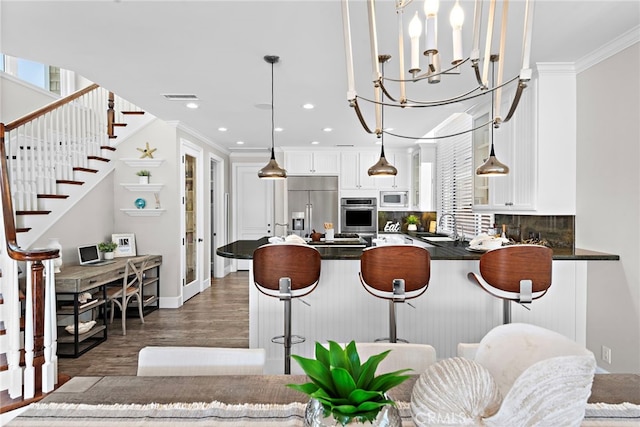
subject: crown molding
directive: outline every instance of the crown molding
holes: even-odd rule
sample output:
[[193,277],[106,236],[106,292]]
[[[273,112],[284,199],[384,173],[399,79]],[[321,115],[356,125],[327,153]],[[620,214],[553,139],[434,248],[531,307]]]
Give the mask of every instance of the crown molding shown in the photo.
[[196,138],[204,143],[226,155],[230,155],[230,150],[214,142],[206,136],[200,132],[194,129],[187,126],[183,123],[179,121],[173,120],[175,121],[165,121],[168,125],[188,134],[193,137]]
[[581,58],[576,61],[576,72],[580,73],[614,55],[631,46],[640,42],[640,25],[635,27],[618,37],[608,42],[599,48]]

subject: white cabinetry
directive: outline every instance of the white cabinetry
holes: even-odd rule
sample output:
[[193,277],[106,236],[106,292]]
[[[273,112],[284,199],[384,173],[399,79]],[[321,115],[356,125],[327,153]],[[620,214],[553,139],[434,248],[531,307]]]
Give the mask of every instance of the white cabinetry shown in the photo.
[[436,205],[435,189],[436,179],[436,144],[426,143],[418,145],[421,147],[413,152],[411,159],[411,205],[413,209],[421,211],[436,211]]
[[411,154],[404,152],[396,152],[385,150],[385,155],[390,164],[397,168],[397,175],[393,177],[383,177],[375,178],[379,189],[384,190],[409,190],[411,183],[411,171],[410,167],[411,163]]
[[[474,180],[474,210],[485,210],[498,213],[535,212],[540,215],[576,215],[576,77],[574,68],[565,64],[538,64],[538,78],[530,83],[523,95],[514,117],[494,132],[496,157],[511,168],[509,175],[501,177],[490,177]],[[483,144],[474,133],[474,156],[478,155],[476,142]],[[482,113],[474,115],[480,123]],[[511,103],[512,93],[505,98]],[[502,111],[506,114],[508,106],[503,106]],[[474,158],[474,165],[483,160]],[[488,156],[489,145],[484,155]],[[482,180],[487,181],[483,187]]]
[[337,175],[340,171],[340,157],[338,152],[328,152],[320,151],[316,152],[306,151],[285,151],[284,155],[285,159],[285,168],[290,175],[311,175],[309,174]]
[[[535,210],[537,147],[534,125],[536,121],[533,88],[529,88],[524,91],[514,117],[508,122],[503,124],[497,129],[493,129],[493,137],[495,154],[499,161],[507,165],[510,170],[508,175],[487,177],[475,175],[475,169],[483,163],[489,155],[491,142],[491,125],[483,127],[473,133],[474,179],[474,211],[511,212],[519,211],[524,212]],[[474,118],[474,128],[490,120],[490,113],[486,110]],[[513,97],[513,93],[509,93],[502,107],[503,115],[507,112]]]
[[376,179],[368,175],[368,169],[376,163],[379,159],[379,151],[365,151],[361,152],[345,152],[341,153],[340,169],[341,187],[342,190],[372,190],[377,188]]

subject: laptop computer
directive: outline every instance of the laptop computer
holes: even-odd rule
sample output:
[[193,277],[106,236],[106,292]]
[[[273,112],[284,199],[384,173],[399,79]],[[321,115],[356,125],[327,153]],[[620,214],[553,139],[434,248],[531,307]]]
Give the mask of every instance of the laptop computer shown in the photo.
[[82,246],[78,247],[79,263],[84,266],[97,266],[109,264],[116,262],[112,260],[101,260],[97,243],[96,245],[90,245]]

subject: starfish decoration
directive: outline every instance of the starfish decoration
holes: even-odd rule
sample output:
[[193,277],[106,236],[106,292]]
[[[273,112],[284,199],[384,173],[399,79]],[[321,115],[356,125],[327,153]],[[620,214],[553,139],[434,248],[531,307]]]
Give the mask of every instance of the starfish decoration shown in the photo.
[[144,158],[149,157],[147,158],[153,159],[153,152],[157,151],[156,150],[155,148],[151,149],[148,142],[146,142],[146,148],[142,149],[141,148],[137,148],[137,150],[144,154],[139,158]]

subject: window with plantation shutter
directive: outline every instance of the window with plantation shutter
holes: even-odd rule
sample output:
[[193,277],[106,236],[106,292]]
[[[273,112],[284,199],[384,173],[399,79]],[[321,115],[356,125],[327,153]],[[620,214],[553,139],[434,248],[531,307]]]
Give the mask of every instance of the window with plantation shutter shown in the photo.
[[[466,131],[472,127],[472,117],[465,113],[459,113],[451,116],[434,131],[435,136],[445,136],[465,132],[460,135],[439,139],[436,147],[437,201],[438,221],[445,214],[449,213],[455,216],[459,234],[463,234],[467,237],[473,237],[486,230],[494,219],[492,214],[473,212],[473,180],[474,174],[472,154],[472,133]],[[440,231],[452,233],[454,229],[454,220],[449,216],[445,216]]]

